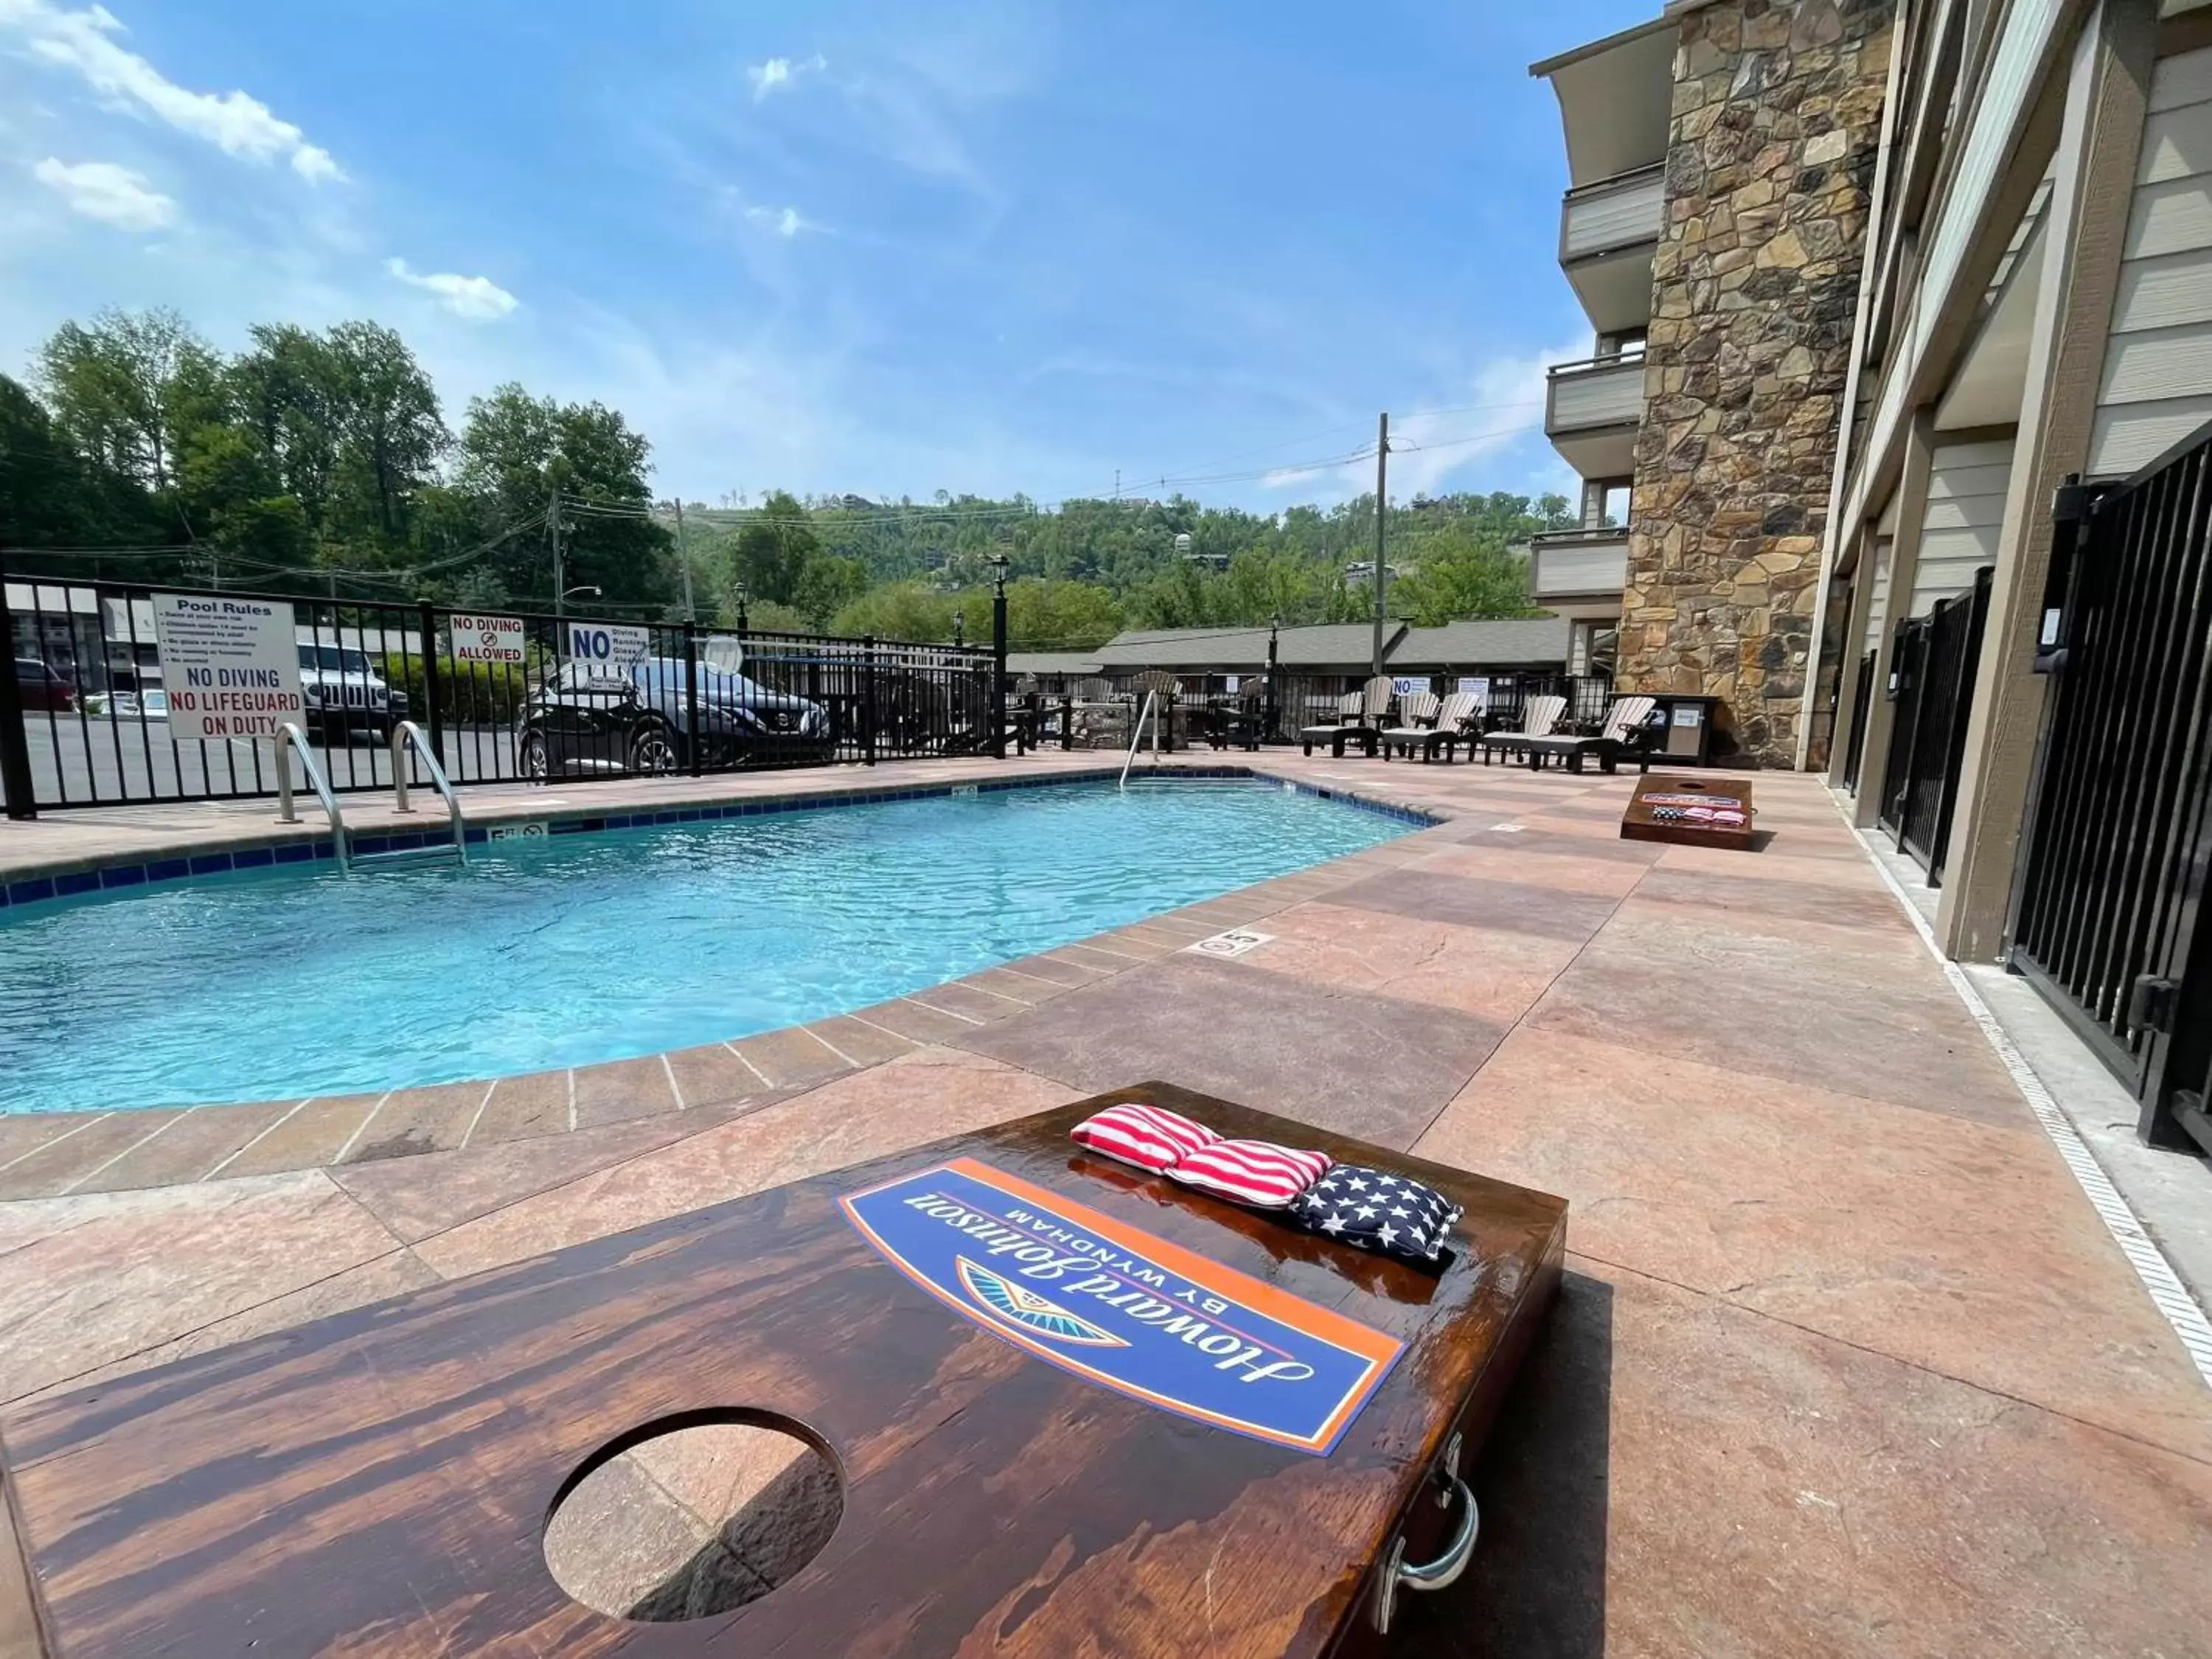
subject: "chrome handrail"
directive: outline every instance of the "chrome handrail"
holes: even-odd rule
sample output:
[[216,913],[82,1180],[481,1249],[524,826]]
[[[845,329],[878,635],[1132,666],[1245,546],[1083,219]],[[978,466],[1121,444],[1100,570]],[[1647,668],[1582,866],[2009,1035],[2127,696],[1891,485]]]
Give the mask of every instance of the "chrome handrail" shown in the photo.
[[395,796],[394,811],[403,814],[414,811],[410,803],[405,750],[410,743],[419,753],[427,769],[432,786],[443,799],[447,808],[454,847],[459,863],[466,864],[465,821],[458,799],[442,767],[421,727],[414,721],[403,720],[395,723],[392,736],[392,756]]
[[[1158,694],[1157,689],[1146,691],[1143,704],[1139,708],[1133,729],[1131,745],[1120,776],[1119,787],[1126,789],[1127,776],[1142,738],[1146,714],[1154,712]],[[1155,713],[1154,756],[1157,762],[1158,753],[1157,717]]]
[[281,722],[276,748],[276,763],[280,823],[301,823],[295,811],[290,765],[291,751],[296,749],[308,781],[312,784],[331,826],[336,859],[341,871],[350,870],[350,855],[348,833],[335,795],[313,755],[302,727],[294,721]]

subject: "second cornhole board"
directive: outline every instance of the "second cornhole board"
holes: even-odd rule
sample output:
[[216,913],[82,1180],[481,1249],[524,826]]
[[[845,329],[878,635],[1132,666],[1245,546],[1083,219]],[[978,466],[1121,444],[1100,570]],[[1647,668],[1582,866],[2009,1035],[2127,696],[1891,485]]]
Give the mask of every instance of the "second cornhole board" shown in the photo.
[[1649,775],[1641,779],[1622,818],[1620,838],[1697,846],[1711,846],[1747,850],[1754,848],[1755,820],[1752,785],[1746,781],[1677,775]]
[[[112,1382],[9,1408],[0,1418],[9,1502],[34,1578],[48,1658],[406,1656],[997,1655],[1317,1659],[1376,1650],[1375,1613],[1389,1564],[1432,1557],[1468,1511],[1443,1469],[1472,1463],[1560,1276],[1567,1208],[1561,1200],[1161,1085],[1146,1085],[693,1212]],[[690,1623],[641,1624],[592,1612],[562,1594],[541,1553],[548,1513],[576,1470],[645,1426],[730,1407],[766,1410],[797,1423],[842,1479],[842,1515],[818,1555],[760,1600]],[[1366,1254],[1084,1152],[1067,1130],[1100,1105],[1151,1099],[1232,1134],[1303,1145],[1429,1182],[1466,1207],[1440,1272]],[[1021,1227],[1165,1297],[1196,1283],[1186,1334],[1128,1342],[1101,1358],[1099,1307],[1006,1231]],[[1217,1387],[1276,1363],[1247,1347],[1315,1358],[1313,1386],[1263,1404],[1277,1377]],[[974,1306],[963,1291],[956,1256],[988,1273]],[[1352,1356],[1322,1365],[1315,1340]]]

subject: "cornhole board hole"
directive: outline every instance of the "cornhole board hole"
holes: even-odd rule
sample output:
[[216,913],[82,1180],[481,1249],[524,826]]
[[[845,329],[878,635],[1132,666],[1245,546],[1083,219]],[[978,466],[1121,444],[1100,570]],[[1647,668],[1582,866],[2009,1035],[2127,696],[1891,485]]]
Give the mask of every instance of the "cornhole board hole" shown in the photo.
[[1641,779],[1622,818],[1620,838],[1699,846],[1716,846],[1743,850],[1753,848],[1755,816],[1749,781],[1673,775],[1649,775]]
[[[1152,1083],[709,1208],[40,1402],[1,1415],[8,1490],[48,1659],[348,1656],[1340,1656],[1384,1651],[1382,1592],[1467,1536],[1473,1498],[1462,1483],[1557,1286],[1565,1239],[1563,1200]],[[681,1622],[641,1623],[571,1601],[545,1565],[547,1518],[579,1475],[655,1426],[736,1408],[792,1425],[830,1461],[842,1506],[826,1542],[778,1587],[735,1608]],[[1428,1182],[1466,1206],[1440,1271],[1367,1254],[1084,1152],[1066,1132],[1093,1109],[1150,1099],[1232,1134],[1299,1144]]]

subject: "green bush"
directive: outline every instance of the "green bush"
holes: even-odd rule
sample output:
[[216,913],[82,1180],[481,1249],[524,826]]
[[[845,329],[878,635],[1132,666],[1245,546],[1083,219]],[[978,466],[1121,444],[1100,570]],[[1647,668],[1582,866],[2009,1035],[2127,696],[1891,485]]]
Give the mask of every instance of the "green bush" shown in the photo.
[[[443,722],[447,726],[512,725],[517,720],[528,690],[522,665],[463,663],[442,655],[439,660]],[[409,717],[427,726],[429,705],[422,659],[389,653],[383,659],[381,675],[391,688],[405,690],[409,704]]]

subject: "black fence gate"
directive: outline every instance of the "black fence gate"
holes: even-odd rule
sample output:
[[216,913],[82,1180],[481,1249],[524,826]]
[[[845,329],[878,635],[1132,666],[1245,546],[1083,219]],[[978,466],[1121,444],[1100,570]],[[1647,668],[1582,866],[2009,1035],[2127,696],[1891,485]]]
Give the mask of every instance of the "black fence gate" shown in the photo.
[[[397,726],[416,723],[455,784],[563,781],[994,752],[1003,741],[994,651],[945,645],[704,629],[690,623],[622,622],[585,617],[459,612],[425,604],[382,604],[22,577],[0,584],[0,623],[13,647],[0,672],[0,789],[11,817],[51,808],[264,797],[276,790],[274,745],[264,738],[186,736],[187,678],[163,662],[157,613],[191,605],[270,606],[297,663],[300,722],[332,788],[355,792],[392,787]],[[410,748],[398,759],[416,785],[427,781]]]
[[1900,848],[1928,871],[1930,884],[1940,884],[1962,763],[1974,679],[1987,613],[1992,572],[1984,567],[1968,592],[1936,604],[1929,616],[1902,622],[1893,657],[1898,678],[1879,822],[1893,832]]
[[1861,659],[1845,744],[1843,780],[1845,788],[1856,792],[1861,777],[1867,728],[1872,708],[1874,676],[1878,653],[1869,651]]
[[2062,490],[2055,519],[2054,581],[2038,660],[2057,677],[2046,713],[2025,855],[2015,895],[2010,957],[2139,1097],[2139,1133],[2151,1144],[2212,1150],[2204,1105],[2212,1058],[2212,927],[2202,926],[2212,845],[2212,560],[2206,544],[2212,515],[2212,427],[2207,427],[2121,485]]

